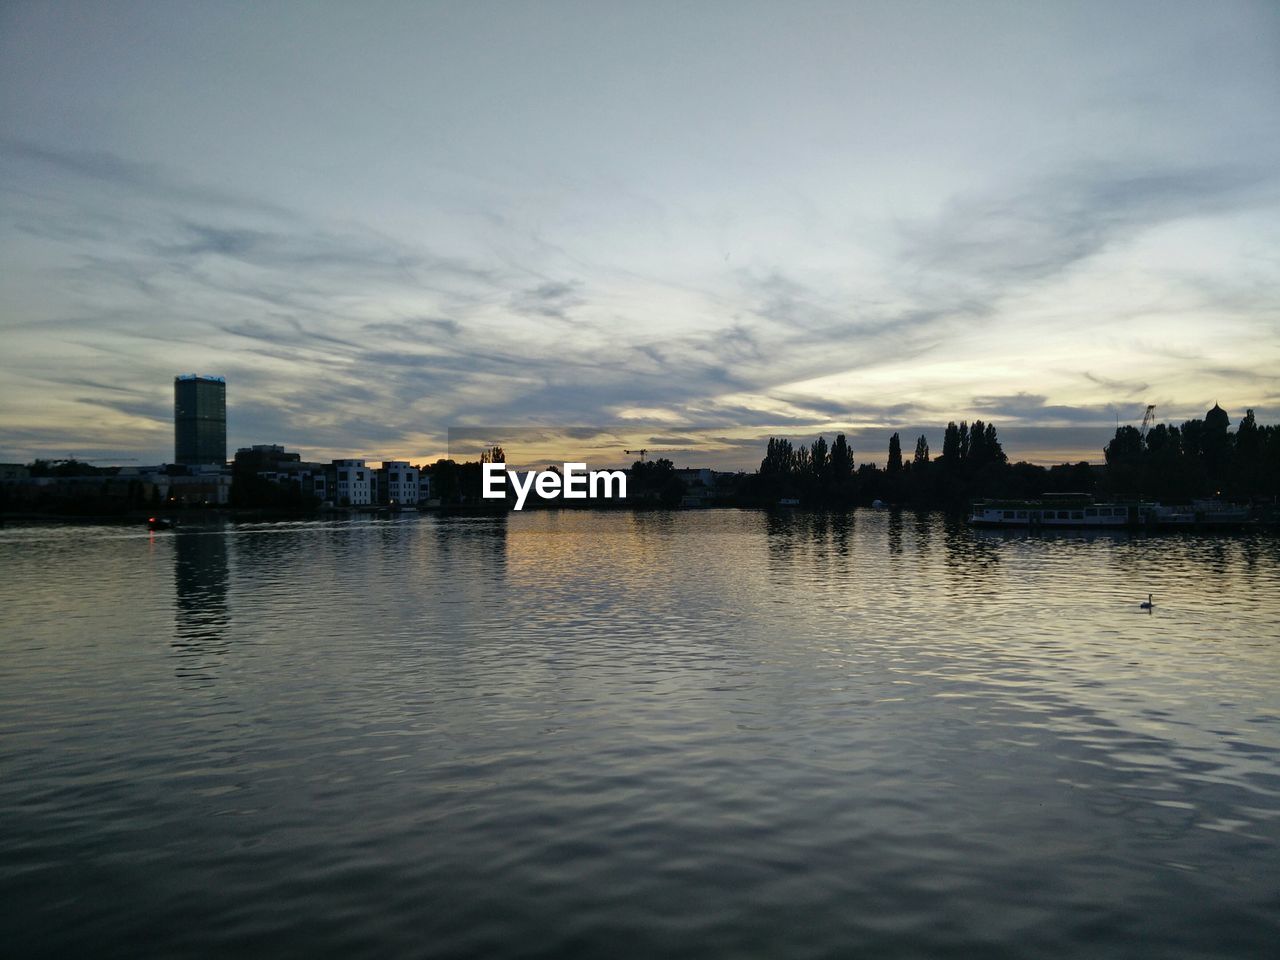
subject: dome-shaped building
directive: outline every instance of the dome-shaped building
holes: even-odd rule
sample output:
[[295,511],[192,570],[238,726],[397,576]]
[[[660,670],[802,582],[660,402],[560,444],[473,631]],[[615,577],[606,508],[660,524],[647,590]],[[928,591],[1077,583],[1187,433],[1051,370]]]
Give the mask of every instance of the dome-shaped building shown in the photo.
[[1228,414],[1215,402],[1214,406],[1205,414],[1205,425],[1208,430],[1214,432],[1220,432],[1224,433],[1228,430],[1230,422]]

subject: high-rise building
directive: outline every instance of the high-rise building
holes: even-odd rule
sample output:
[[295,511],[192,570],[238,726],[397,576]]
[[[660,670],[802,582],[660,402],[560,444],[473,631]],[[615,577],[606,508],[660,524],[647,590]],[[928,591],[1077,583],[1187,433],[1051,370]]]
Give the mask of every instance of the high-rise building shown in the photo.
[[175,377],[174,385],[175,463],[187,465],[226,464],[226,386],[224,378],[187,374]]

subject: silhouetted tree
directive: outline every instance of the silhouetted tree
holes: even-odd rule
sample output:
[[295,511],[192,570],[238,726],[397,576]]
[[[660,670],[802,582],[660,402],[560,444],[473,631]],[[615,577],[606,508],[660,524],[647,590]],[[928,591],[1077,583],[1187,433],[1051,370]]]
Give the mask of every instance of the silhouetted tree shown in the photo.
[[766,475],[775,475],[786,476],[791,474],[794,464],[794,452],[790,441],[783,439],[770,437],[768,443],[766,455],[761,464],[760,473]]
[[665,457],[648,462],[636,461],[631,467],[628,499],[639,504],[657,504],[667,508],[678,507],[686,491],[685,483],[676,476],[673,462]]
[[913,459],[913,465],[918,466],[930,463],[930,452],[928,443],[925,435],[921,435],[917,441]]
[[1253,409],[1248,409],[1235,434],[1235,474],[1232,493],[1250,495],[1258,491],[1260,485],[1264,434],[1258,429]]
[[890,438],[886,472],[895,475],[901,472],[903,465],[899,433],[895,432]]
[[838,485],[847,482],[852,477],[853,469],[853,453],[847,442],[844,433],[836,435],[830,451],[830,475],[833,483]]
[[962,455],[962,448],[961,431],[954,421],[949,421],[945,429],[941,459],[945,468],[951,471],[958,470]]
[[1158,499],[1176,503],[1218,492],[1238,498],[1280,498],[1280,426],[1259,426],[1251,410],[1232,434],[1227,413],[1216,407],[1202,420],[1187,420],[1179,427],[1157,423],[1144,437],[1134,426],[1120,426],[1104,450],[1105,468],[1084,462],[1047,468],[1027,463],[1009,464],[994,423],[949,421],[944,432],[942,457],[932,461],[926,436],[919,436],[911,464],[902,463],[899,435],[890,437],[890,454],[885,471],[867,463],[853,470],[853,458],[843,434],[837,436],[826,455],[826,476],[815,467],[814,451],[822,451],[823,443],[794,449],[789,441],[772,437],[759,473],[742,484],[751,503],[775,502],[778,496],[797,496],[809,504],[845,505],[883,499],[891,503],[958,509],[977,498],[1038,498],[1047,493],[1096,492],[1101,497]]
[[1274,497],[1277,493],[1268,464],[1269,442],[1277,427],[1260,427],[1250,410],[1232,434],[1229,415],[1215,404],[1203,419],[1190,419],[1177,426],[1158,424],[1150,429],[1145,438],[1131,426],[1120,426],[1104,450],[1107,466],[1105,485],[1109,496],[1154,498],[1168,502],[1184,502],[1195,498],[1220,495],[1243,500]]
[[991,464],[1005,464],[1007,460],[997,436],[996,429],[993,424],[985,424],[980,420],[975,420],[969,430],[969,441],[966,461],[973,470],[981,469]]
[[830,464],[827,444],[824,437],[820,436],[813,442],[810,453],[811,469],[814,478],[819,484],[823,484],[829,477],[829,468]]
[[1141,456],[1143,448],[1143,439],[1137,428],[1128,425],[1117,428],[1114,438],[1104,447],[1104,457],[1108,467],[1135,464]]

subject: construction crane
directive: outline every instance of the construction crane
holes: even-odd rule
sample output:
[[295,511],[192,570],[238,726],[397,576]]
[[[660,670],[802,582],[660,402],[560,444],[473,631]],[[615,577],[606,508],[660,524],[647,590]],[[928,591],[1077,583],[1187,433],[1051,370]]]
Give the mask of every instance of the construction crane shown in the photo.
[[1141,435],[1144,441],[1151,427],[1155,425],[1155,410],[1156,408],[1154,404],[1148,404],[1146,408],[1140,429]]
[[649,453],[662,454],[679,454],[687,452],[683,450],[665,449],[657,449],[641,448],[637,450],[623,450],[626,455],[639,455],[642,461],[647,461]]

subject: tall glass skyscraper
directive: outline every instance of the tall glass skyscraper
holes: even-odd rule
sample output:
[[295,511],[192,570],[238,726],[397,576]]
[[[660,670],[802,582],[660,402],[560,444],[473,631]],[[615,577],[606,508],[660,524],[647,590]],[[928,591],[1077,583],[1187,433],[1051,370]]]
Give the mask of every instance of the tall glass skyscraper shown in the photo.
[[226,464],[226,387],[224,378],[188,374],[175,377],[174,386],[175,463],[189,465]]

